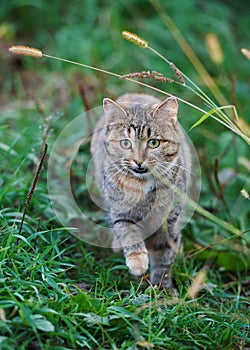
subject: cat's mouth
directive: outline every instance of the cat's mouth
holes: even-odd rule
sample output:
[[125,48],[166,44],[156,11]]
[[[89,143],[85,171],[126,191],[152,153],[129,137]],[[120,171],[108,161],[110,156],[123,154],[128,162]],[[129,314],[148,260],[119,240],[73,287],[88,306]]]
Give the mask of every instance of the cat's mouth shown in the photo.
[[149,172],[149,169],[141,167],[142,168],[130,168],[130,169],[133,173],[140,174],[145,174]]

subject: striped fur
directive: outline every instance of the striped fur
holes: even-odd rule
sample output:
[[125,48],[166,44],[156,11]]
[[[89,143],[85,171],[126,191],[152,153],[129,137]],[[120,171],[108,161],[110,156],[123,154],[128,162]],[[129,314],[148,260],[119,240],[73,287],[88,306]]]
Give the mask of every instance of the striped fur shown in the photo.
[[145,273],[149,262],[151,267],[150,278],[152,283],[168,289],[172,288],[171,270],[178,248],[181,234],[179,226],[183,210],[182,206],[183,200],[179,193],[186,193],[189,181],[191,164],[189,148],[177,119],[178,104],[176,98],[169,98],[162,102],[151,95],[137,94],[126,94],[113,101],[109,99],[103,99],[104,115],[98,124],[92,138],[91,147],[95,168],[95,178],[106,207],[107,214],[114,236],[114,247],[122,249],[126,259],[126,263],[133,275],[141,275]]

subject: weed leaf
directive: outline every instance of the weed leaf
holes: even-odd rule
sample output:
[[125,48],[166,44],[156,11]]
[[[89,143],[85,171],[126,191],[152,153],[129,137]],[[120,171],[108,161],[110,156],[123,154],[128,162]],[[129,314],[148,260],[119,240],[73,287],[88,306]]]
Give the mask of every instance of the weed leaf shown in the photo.
[[54,325],[51,322],[44,318],[40,315],[33,315],[32,317],[33,319],[35,328],[45,332],[53,332],[55,329]]
[[191,130],[204,122],[209,116],[213,115],[216,111],[215,109],[211,109],[211,110],[207,112],[208,113],[202,115],[202,116],[196,123],[191,126],[190,130]]

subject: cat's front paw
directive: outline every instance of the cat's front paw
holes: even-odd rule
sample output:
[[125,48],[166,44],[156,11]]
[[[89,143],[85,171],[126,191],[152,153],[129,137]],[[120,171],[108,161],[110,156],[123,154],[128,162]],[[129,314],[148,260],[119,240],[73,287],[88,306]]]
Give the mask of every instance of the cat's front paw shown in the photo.
[[126,265],[127,265],[129,269],[131,274],[135,276],[139,276],[143,275],[146,271],[148,267],[148,256],[147,252],[135,252],[128,254],[126,257]]

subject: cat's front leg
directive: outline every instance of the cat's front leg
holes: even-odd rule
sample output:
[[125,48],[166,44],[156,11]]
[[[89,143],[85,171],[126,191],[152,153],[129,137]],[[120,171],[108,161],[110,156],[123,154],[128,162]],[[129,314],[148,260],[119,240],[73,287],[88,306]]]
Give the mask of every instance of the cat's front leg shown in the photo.
[[124,254],[126,258],[126,264],[129,269],[131,274],[135,276],[139,276],[143,275],[146,271],[148,267],[148,254],[145,248],[144,252],[142,249],[138,252],[134,251],[134,249],[132,246],[132,251],[128,253],[124,253]]
[[129,269],[130,273],[135,276],[140,276],[144,274],[148,268],[148,253],[143,240],[142,241],[140,230],[137,225],[123,220],[117,220],[113,225],[113,232],[116,240],[119,244],[121,248],[126,259],[126,264]]

